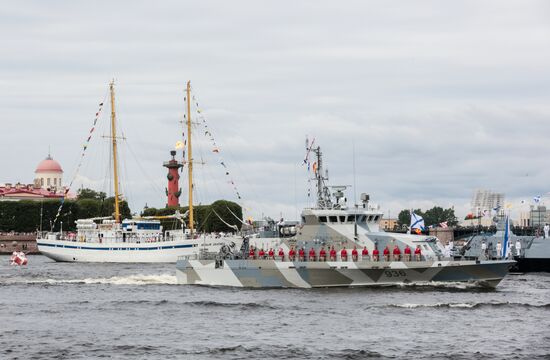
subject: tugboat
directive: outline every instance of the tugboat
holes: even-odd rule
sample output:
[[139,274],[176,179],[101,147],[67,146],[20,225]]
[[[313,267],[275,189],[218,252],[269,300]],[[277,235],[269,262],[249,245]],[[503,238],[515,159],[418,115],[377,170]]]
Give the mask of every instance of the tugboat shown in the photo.
[[303,209],[300,225],[285,225],[282,221],[277,224],[273,223],[256,237],[246,237],[240,248],[223,246],[218,253],[200,252],[179,258],[176,264],[176,276],[179,284],[263,288],[365,287],[410,284],[434,284],[464,282],[481,286],[496,287],[514,264],[514,260],[491,260],[452,258],[443,256],[443,248],[436,237],[406,234],[387,233],[379,228],[383,214],[377,206],[372,205],[368,194],[361,194],[361,204],[349,208],[344,192],[348,186],[327,186],[328,174],[323,175],[322,155],[320,147],[306,149],[316,155],[316,161],[313,168],[317,191],[317,203],[315,207]]

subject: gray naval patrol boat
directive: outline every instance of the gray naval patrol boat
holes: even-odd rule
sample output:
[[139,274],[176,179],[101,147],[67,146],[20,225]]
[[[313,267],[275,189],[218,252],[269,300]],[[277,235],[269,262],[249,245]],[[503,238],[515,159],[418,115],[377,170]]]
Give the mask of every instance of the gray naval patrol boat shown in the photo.
[[440,285],[444,283],[466,282],[481,286],[496,287],[504,277],[515,262],[511,260],[493,260],[444,258],[442,246],[436,237],[419,235],[388,233],[379,229],[383,214],[377,206],[371,205],[367,194],[361,194],[361,204],[349,208],[343,193],[347,187],[327,186],[328,176],[323,174],[321,151],[318,147],[312,150],[318,159],[315,177],[317,189],[317,203],[315,207],[303,209],[300,225],[271,224],[254,236],[246,237],[239,249],[226,245],[217,253],[202,252],[179,258],[176,264],[177,282],[182,284],[260,288],[364,287],[409,284]]
[[550,272],[550,239],[547,235],[543,236],[523,236],[514,234],[510,227],[510,221],[502,212],[493,218],[493,222],[496,226],[496,233],[483,233],[472,236],[461,249],[461,254],[468,258],[495,259],[507,258],[515,260],[516,264],[512,267],[511,271],[518,272]]

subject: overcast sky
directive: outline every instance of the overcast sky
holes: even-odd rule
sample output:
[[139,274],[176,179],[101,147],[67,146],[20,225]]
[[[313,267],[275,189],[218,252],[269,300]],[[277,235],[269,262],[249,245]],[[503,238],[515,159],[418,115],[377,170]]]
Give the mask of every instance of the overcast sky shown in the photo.
[[[357,193],[368,192],[387,214],[409,207],[454,206],[460,216],[466,214],[474,190],[481,187],[504,193],[514,203],[550,192],[550,3],[546,1],[497,1],[432,1],[95,1],[91,2],[45,1],[5,2],[0,11],[0,88],[2,164],[0,182],[32,182],[36,164],[47,155],[48,147],[65,170],[64,183],[71,181],[99,102],[105,98],[110,78],[116,80],[118,117],[127,140],[121,147],[124,192],[136,212],[144,206],[164,206],[166,171],[161,166],[181,134],[185,81],[191,80],[199,105],[219,146],[222,155],[250,213],[293,218],[306,203],[307,172],[300,164],[304,155],[304,139],[307,134],[322,147],[332,184],[354,184],[353,155],[355,151]],[[197,202],[207,203],[218,198],[236,199],[219,162],[198,126],[196,133],[197,151],[208,164],[199,167],[196,178]],[[106,140],[108,113],[107,107],[86,156],[76,184],[108,190]]]

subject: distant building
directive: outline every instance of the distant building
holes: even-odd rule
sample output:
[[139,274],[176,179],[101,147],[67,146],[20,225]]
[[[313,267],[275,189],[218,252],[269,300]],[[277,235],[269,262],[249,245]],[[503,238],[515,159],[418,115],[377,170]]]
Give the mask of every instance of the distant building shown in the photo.
[[394,218],[386,218],[388,219],[383,218],[380,222],[380,226],[383,230],[387,231],[391,231],[397,228],[398,226],[398,219]]
[[543,227],[546,223],[550,223],[550,210],[545,207],[547,206],[541,205],[536,205],[538,206],[531,205],[529,211],[520,212],[519,217],[519,226],[524,227]]
[[47,158],[40,162],[36,168],[33,184],[10,183],[0,184],[0,201],[6,201],[31,200],[36,200],[62,198],[67,189],[62,185],[63,173],[61,165],[48,154]]
[[550,214],[550,210],[547,210],[546,206],[541,205],[537,205],[536,207],[532,205],[529,213],[530,219],[530,223],[532,227],[543,227],[546,223],[550,223],[549,220]]
[[519,215],[519,226],[524,227],[530,227],[531,225],[531,213],[529,212],[520,212]]
[[60,164],[49,155],[39,163],[35,171],[35,175],[34,184],[37,185],[43,189],[57,190],[62,188],[62,181],[63,171]]
[[504,206],[505,194],[503,193],[496,193],[489,190],[476,190],[472,199],[471,204],[472,213],[475,215],[483,214],[484,211],[490,211],[496,208],[500,208]]
[[466,219],[461,222],[461,226],[491,226],[493,222],[494,209],[504,209],[505,193],[498,193],[488,190],[479,189],[475,191],[471,201],[471,214],[474,219]]

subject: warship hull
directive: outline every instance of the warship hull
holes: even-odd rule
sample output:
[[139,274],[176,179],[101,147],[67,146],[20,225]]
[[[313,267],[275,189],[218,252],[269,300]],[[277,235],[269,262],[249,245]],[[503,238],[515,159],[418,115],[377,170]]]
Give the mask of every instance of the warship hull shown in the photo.
[[550,272],[550,258],[533,258],[517,257],[514,259],[518,262],[514,266],[512,270],[519,272]]
[[409,284],[433,284],[465,282],[487,287],[496,287],[516,262],[507,260],[495,261],[429,261],[407,262],[396,261],[383,263],[366,261],[354,262],[284,262],[273,260],[196,260],[180,259],[176,264],[176,276],[179,284],[191,284],[211,286],[222,286],[256,288],[301,288],[334,287],[370,287]]

